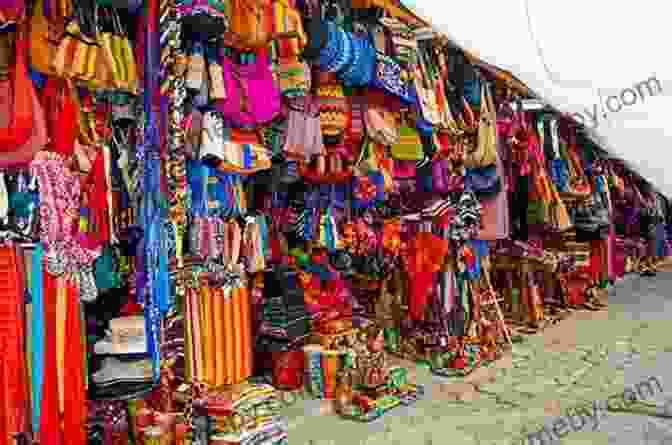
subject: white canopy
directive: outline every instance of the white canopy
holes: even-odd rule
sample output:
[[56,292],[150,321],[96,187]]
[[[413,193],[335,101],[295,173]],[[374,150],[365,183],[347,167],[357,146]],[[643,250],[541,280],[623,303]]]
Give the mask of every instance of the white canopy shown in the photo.
[[669,10],[662,1],[640,0],[634,3],[599,0],[574,0],[552,1],[528,0],[473,0],[454,2],[441,2],[434,0],[401,0],[404,4],[459,46],[484,61],[514,74],[532,90],[558,110],[570,114],[590,128],[595,140],[615,157],[622,159],[666,196],[672,196],[672,169],[664,174],[672,159],[672,115],[672,61],[668,47],[672,39]]

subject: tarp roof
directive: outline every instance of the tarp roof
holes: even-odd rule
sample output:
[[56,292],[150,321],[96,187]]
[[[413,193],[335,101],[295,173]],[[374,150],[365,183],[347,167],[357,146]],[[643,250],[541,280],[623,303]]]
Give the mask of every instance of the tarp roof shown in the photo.
[[484,62],[511,73],[555,108],[586,124],[593,139],[613,156],[622,159],[663,194],[672,197],[672,173],[664,174],[672,159],[669,147],[672,137],[672,91],[671,60],[667,46],[670,42],[669,15],[653,0],[641,0],[635,3],[575,0],[565,0],[561,2],[535,2],[528,0],[438,2],[434,0],[403,0],[403,4],[469,54]]

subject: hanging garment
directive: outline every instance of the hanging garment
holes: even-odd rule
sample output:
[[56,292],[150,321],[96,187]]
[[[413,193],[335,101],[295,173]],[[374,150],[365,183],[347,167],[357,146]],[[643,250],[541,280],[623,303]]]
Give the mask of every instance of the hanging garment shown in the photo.
[[79,108],[73,97],[74,91],[70,82],[50,77],[47,81],[44,88],[41,92],[41,96],[48,119],[49,134],[52,139],[50,142],[50,150],[59,153],[67,158],[73,154],[75,147],[75,143],[79,134],[80,124],[79,119],[80,117]]
[[289,159],[300,161],[309,161],[312,157],[326,154],[326,149],[323,142],[318,106],[313,99],[307,97],[295,100],[290,105],[285,145],[283,149],[285,156]]
[[73,277],[67,277],[60,283],[64,287],[65,303],[65,317],[63,329],[66,340],[63,346],[63,370],[65,377],[62,387],[63,411],[63,432],[64,442],[70,445],[87,445],[86,425],[87,415],[87,400],[85,382],[85,364],[86,358],[81,321],[79,287]]
[[433,288],[434,273],[440,270],[442,266],[449,247],[448,241],[443,239],[428,232],[421,232],[414,238],[410,249],[407,267],[407,272],[412,275],[409,303],[410,317],[414,320],[419,321],[424,320],[425,309],[428,303],[428,297]]
[[31,289],[32,305],[31,336],[32,371],[31,378],[32,399],[33,431],[38,434],[40,430],[40,421],[45,363],[45,323],[44,290],[44,279],[43,281],[44,269],[43,265],[44,259],[44,250],[41,243],[38,243],[32,254],[32,285]]
[[80,291],[80,298],[89,301],[94,300],[97,296],[92,265],[101,252],[99,245],[93,248],[80,244],[80,237],[76,237],[79,220],[80,194],[80,185],[79,180],[66,166],[63,157],[56,153],[40,151],[31,164],[31,174],[36,177],[39,185],[41,226],[40,240],[44,243],[47,270],[54,275],[61,275],[65,273],[70,273],[79,275]]

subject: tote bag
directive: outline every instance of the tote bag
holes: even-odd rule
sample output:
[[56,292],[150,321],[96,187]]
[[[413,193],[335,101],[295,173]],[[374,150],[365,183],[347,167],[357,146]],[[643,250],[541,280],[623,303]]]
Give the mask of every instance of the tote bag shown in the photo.
[[[31,82],[29,89],[22,92],[30,99],[33,108],[32,119],[32,133],[29,138],[24,144],[15,147],[10,151],[0,151],[0,168],[23,166],[29,164],[37,152],[43,149],[49,141],[45,114]],[[13,88],[9,81],[0,81],[0,129],[10,125],[12,112],[11,100]]]
[[420,161],[424,159],[424,154],[422,141],[418,132],[415,128],[408,123],[408,119],[402,114],[402,122],[399,131],[399,142],[391,146],[391,155],[395,160],[404,161]]
[[230,124],[239,127],[253,128],[271,122],[281,112],[281,94],[275,80],[267,48],[254,53],[255,60],[253,63],[241,64],[237,63],[231,58],[223,54],[222,63],[224,83],[227,97],[216,102],[216,107]]
[[482,83],[481,88],[482,101],[481,102],[480,119],[478,129],[478,140],[473,150],[467,151],[465,157],[465,166],[469,168],[484,167],[494,165],[497,158],[497,138],[496,111],[492,97],[487,86]]
[[[491,241],[509,238],[510,232],[510,219],[509,212],[508,193],[505,186],[492,199],[485,199],[481,201],[481,226],[479,232],[478,239]],[[497,157],[496,166],[498,176],[504,177],[504,170],[501,160]]]
[[14,151],[16,147],[23,146],[27,143],[33,133],[34,107],[30,92],[33,88],[32,82],[28,73],[27,61],[28,43],[27,38],[19,32],[15,45],[16,51],[16,60],[10,76],[12,88],[11,92],[11,96],[3,96],[3,99],[11,102],[10,118],[7,126],[0,127],[0,152]]

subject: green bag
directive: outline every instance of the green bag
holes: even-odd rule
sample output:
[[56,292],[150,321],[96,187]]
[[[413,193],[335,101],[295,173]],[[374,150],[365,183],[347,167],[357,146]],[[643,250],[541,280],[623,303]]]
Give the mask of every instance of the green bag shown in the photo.
[[419,134],[415,128],[408,125],[407,121],[403,122],[399,130],[399,142],[391,146],[391,155],[395,160],[404,161],[420,161],[424,159],[424,155],[423,144]]
[[116,267],[113,253],[111,248],[107,247],[103,251],[102,255],[94,262],[94,273],[96,285],[99,291],[106,291],[112,289],[119,288],[121,285],[121,280]]
[[528,202],[527,213],[527,220],[528,224],[533,225],[541,225],[547,223],[547,209],[546,205],[544,201],[538,200],[540,201],[532,201]]

